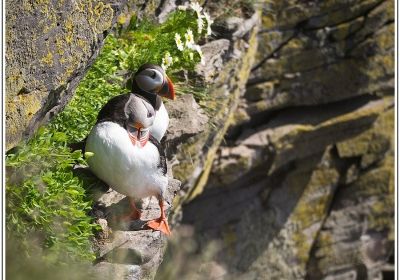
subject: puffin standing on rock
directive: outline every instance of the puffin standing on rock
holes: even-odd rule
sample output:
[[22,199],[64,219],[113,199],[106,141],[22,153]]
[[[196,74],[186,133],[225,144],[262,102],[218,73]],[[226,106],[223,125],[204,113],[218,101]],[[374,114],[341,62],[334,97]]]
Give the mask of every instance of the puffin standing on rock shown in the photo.
[[169,235],[170,231],[164,211],[163,199],[168,183],[168,179],[166,175],[166,160],[159,143],[150,133],[150,128],[155,118],[154,108],[144,99],[137,95],[132,94],[117,96],[108,102],[99,113],[97,122],[91,131],[86,141],[86,151],[94,154],[87,159],[90,168],[94,174],[118,192],[128,196],[132,212],[127,216],[132,219],[140,219],[141,213],[136,207],[134,198],[142,198],[150,196],[158,196],[161,213],[160,218],[148,222],[147,226],[155,230],[159,230]]
[[160,96],[164,96],[173,99],[175,97],[172,83],[160,66],[146,64],[140,68],[133,78],[134,80],[132,86],[134,93],[120,95],[111,99],[100,111],[95,125],[86,140],[85,151],[94,154],[86,160],[95,175],[117,191],[128,196],[132,212],[128,216],[132,219],[140,219],[141,213],[136,207],[134,198],[143,198],[154,195],[158,198],[161,214],[159,218],[146,222],[149,228],[160,231],[168,235],[171,233],[164,210],[163,196],[168,184],[166,159],[159,141],[165,133],[168,126],[169,118]]

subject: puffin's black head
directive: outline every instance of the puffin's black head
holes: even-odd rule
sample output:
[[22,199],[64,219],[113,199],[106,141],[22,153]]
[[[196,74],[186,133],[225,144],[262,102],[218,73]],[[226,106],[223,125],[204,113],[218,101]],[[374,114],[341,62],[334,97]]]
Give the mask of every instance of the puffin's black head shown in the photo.
[[[149,94],[153,94],[154,98],[158,95],[164,97],[174,100],[175,98],[175,94],[174,87],[171,80],[166,74],[164,70],[160,66],[153,64],[148,63],[141,66],[134,75],[132,81],[132,88],[133,92],[143,95],[147,100],[149,95]],[[151,102],[153,100],[148,100]]]
[[125,106],[124,110],[125,116],[125,127],[133,144],[136,145],[138,142],[141,146],[145,145],[149,137],[149,129],[153,124],[155,117],[155,111],[152,105],[148,101],[141,97],[137,95],[131,94],[129,99]]
[[124,111],[126,118],[126,125],[139,128],[147,128],[151,127],[154,121],[155,116],[155,112],[153,106],[143,98],[137,95],[131,94],[129,99],[126,103]]

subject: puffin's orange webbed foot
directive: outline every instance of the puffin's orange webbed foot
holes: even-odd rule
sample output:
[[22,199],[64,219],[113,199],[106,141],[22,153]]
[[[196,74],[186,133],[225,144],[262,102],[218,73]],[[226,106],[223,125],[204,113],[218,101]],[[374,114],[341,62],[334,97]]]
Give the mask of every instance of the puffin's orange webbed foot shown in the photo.
[[160,231],[167,235],[171,235],[171,233],[166,216],[164,210],[164,206],[162,198],[159,198],[159,203],[161,214],[159,218],[157,219],[151,220],[146,223],[147,227],[148,227],[154,230]]
[[164,217],[160,217],[160,218],[148,221],[146,225],[150,228],[154,230],[160,231],[167,235],[171,235],[171,232],[166,218]]

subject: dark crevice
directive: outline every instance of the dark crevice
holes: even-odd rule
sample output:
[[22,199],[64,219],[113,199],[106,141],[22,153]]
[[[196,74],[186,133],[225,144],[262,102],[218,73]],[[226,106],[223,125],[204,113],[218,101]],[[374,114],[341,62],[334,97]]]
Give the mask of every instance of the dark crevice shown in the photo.
[[[255,115],[248,121],[235,127],[229,128],[226,138],[227,142],[235,145],[234,142],[243,134],[244,130],[255,129],[261,125],[266,126],[279,115],[289,116],[296,112],[298,113],[302,111],[307,112],[317,112],[315,111],[325,112],[329,111],[333,112],[337,115],[344,113],[344,106],[349,107],[345,110],[355,110],[360,107],[371,101],[380,99],[374,95],[370,94],[366,94],[362,95],[324,104],[312,105],[289,106],[284,108],[266,110]],[[294,120],[287,119],[289,122]],[[334,115],[330,116],[334,118]],[[284,123],[280,124],[284,126]]]
[[30,92],[27,88],[23,87],[22,87],[17,94],[18,95],[23,95],[31,93]]
[[262,66],[267,60],[273,57],[274,57],[275,54],[281,50],[284,46],[288,44],[288,42],[294,38],[299,34],[297,33],[293,34],[293,35],[283,42],[276,48],[267,56],[265,57],[259,62],[254,66],[252,67],[251,72],[255,71],[256,70]]
[[[361,13],[355,15],[350,18],[338,22],[331,25],[320,26],[316,27],[307,27],[307,25],[305,25],[305,29],[310,31],[323,29],[327,27],[332,27],[337,26],[343,24],[350,23],[358,18],[363,16],[367,17],[372,11],[385,2],[386,2],[386,0],[382,0],[382,1],[377,3]],[[314,19],[320,18],[333,13],[331,12],[325,14],[312,17],[307,20],[307,24],[308,23]],[[337,12],[340,10],[344,9],[348,9],[348,5],[343,7],[333,12]]]
[[313,275],[314,271],[310,274],[309,267],[311,262],[319,259],[316,255],[317,245],[321,231],[324,227],[325,222],[329,217],[334,205],[335,196],[338,192],[343,186],[341,182],[345,181],[346,173],[348,168],[353,160],[357,161],[358,159],[354,158],[349,161],[343,161],[339,156],[338,151],[335,144],[330,152],[330,153],[334,162],[339,173],[339,179],[337,185],[332,193],[331,197],[329,202],[327,202],[328,205],[326,210],[326,214],[322,221],[320,226],[312,242],[311,248],[309,253],[309,257],[306,264],[306,274],[305,279],[315,279],[310,276],[316,277]]
[[[291,40],[300,34],[306,32],[319,30],[327,27],[327,26],[320,27],[316,28],[307,28],[307,25],[310,19],[303,21],[298,23],[291,31],[294,31],[295,33],[282,43],[267,56],[265,57],[252,68],[252,72],[263,66],[262,65],[269,59],[275,57],[278,52]],[[361,27],[350,34],[344,40],[349,40],[356,35],[360,31],[365,28],[366,20],[369,14],[380,5],[386,1],[382,1],[372,7],[362,14],[357,15],[352,18],[335,24],[328,27],[333,27],[335,26],[353,21],[360,17],[364,16],[364,21]],[[394,20],[388,20],[385,24],[369,34],[362,40],[358,42],[353,46],[347,49],[344,56],[338,56],[337,59],[339,60],[343,58],[350,57],[348,54],[358,45],[364,41],[371,37],[379,31],[384,25],[390,24],[394,22]],[[261,78],[255,78],[248,81],[247,86],[255,85],[263,82],[264,80]],[[312,70],[331,65],[330,63],[326,63],[310,69],[301,72],[313,71]],[[260,33],[272,31],[264,29]],[[283,31],[285,30],[279,29],[274,29],[277,31]],[[336,61],[331,63],[337,63]]]
[[161,13],[165,3],[166,3],[166,0],[160,0],[160,4],[158,6],[155,11],[155,16],[158,17]]
[[346,52],[346,57],[350,58],[353,57],[351,54],[352,51],[363,43],[372,38],[379,32],[384,28],[389,25],[394,24],[394,20],[390,20],[388,21],[387,21],[382,25],[376,29],[374,31],[367,34],[360,40],[354,43],[354,45],[347,49]]

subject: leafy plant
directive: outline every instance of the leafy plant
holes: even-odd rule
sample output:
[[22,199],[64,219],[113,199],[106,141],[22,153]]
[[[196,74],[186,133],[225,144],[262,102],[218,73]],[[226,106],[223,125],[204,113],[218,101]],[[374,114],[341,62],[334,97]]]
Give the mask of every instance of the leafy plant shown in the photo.
[[197,63],[204,63],[203,56],[200,46],[195,42],[210,35],[211,31],[210,27],[213,22],[208,14],[196,3],[192,2],[189,6],[180,6],[180,9],[170,15],[170,16],[163,25],[155,25],[146,20],[139,22],[137,18],[133,17],[127,31],[117,40],[121,47],[114,52],[119,61],[119,67],[122,69],[133,71],[143,64],[148,62],[161,65],[170,73],[176,72],[182,70],[192,70]]

